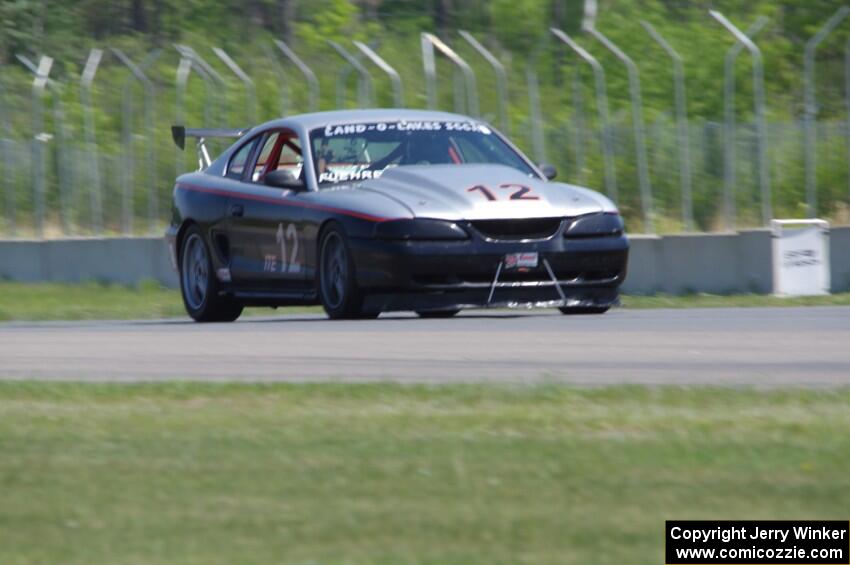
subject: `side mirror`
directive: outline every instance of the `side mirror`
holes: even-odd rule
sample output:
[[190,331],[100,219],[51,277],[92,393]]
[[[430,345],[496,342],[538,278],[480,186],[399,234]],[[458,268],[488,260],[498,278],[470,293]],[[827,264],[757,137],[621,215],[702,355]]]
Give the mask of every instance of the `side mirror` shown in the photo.
[[306,190],[306,186],[303,180],[296,178],[292,171],[285,169],[277,169],[266,174],[263,180],[265,185],[296,191],[301,191]]
[[553,180],[557,175],[557,171],[556,167],[550,164],[544,163],[540,163],[539,168],[540,170],[548,180]]

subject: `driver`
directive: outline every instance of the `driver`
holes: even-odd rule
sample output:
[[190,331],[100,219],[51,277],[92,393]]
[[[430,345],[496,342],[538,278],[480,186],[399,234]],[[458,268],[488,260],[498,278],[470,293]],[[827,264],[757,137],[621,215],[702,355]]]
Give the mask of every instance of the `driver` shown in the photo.
[[446,136],[436,135],[419,136],[414,140],[412,137],[408,143],[408,153],[407,164],[450,164],[453,162],[450,155],[450,146]]
[[319,174],[328,171],[328,164],[333,162],[334,158],[334,152],[330,149],[328,138],[322,138],[321,145],[319,150],[317,153],[317,162]]

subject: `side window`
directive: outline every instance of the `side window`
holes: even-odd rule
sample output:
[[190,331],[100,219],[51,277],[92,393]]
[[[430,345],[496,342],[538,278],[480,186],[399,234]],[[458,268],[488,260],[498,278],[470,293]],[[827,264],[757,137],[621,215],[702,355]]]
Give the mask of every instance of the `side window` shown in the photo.
[[270,157],[272,156],[280,137],[280,132],[272,132],[266,139],[255,164],[252,179],[255,182],[260,179]]
[[291,171],[296,178],[300,176],[302,168],[303,161],[298,138],[293,136],[287,138],[282,147],[276,169],[287,169]]
[[255,140],[245,144],[232,156],[227,168],[226,175],[228,178],[241,179],[245,169],[246,164],[253,148],[257,141]]
[[266,137],[252,172],[252,182],[261,182],[265,174],[272,171],[284,169],[291,171],[295,177],[299,177],[302,171],[303,161],[301,150],[298,138],[292,131],[276,131],[271,133]]

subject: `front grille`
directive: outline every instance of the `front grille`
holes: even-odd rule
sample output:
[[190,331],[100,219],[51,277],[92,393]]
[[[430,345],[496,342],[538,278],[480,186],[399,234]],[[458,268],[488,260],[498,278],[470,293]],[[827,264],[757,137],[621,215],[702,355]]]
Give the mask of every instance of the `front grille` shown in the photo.
[[562,218],[536,218],[530,219],[488,220],[478,220],[470,222],[473,228],[486,238],[493,240],[506,240],[510,241],[523,240],[534,240],[547,239],[555,235],[558,231],[562,222]]

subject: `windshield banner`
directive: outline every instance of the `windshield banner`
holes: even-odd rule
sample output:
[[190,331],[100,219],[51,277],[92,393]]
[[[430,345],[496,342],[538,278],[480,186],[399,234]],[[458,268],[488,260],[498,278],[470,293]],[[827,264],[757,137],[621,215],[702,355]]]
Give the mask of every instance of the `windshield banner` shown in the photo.
[[477,132],[488,136],[493,132],[485,125],[469,121],[434,121],[400,120],[402,121],[370,123],[344,124],[329,125],[325,127],[323,133],[325,137],[352,135],[375,131],[379,132],[392,131],[452,131]]

